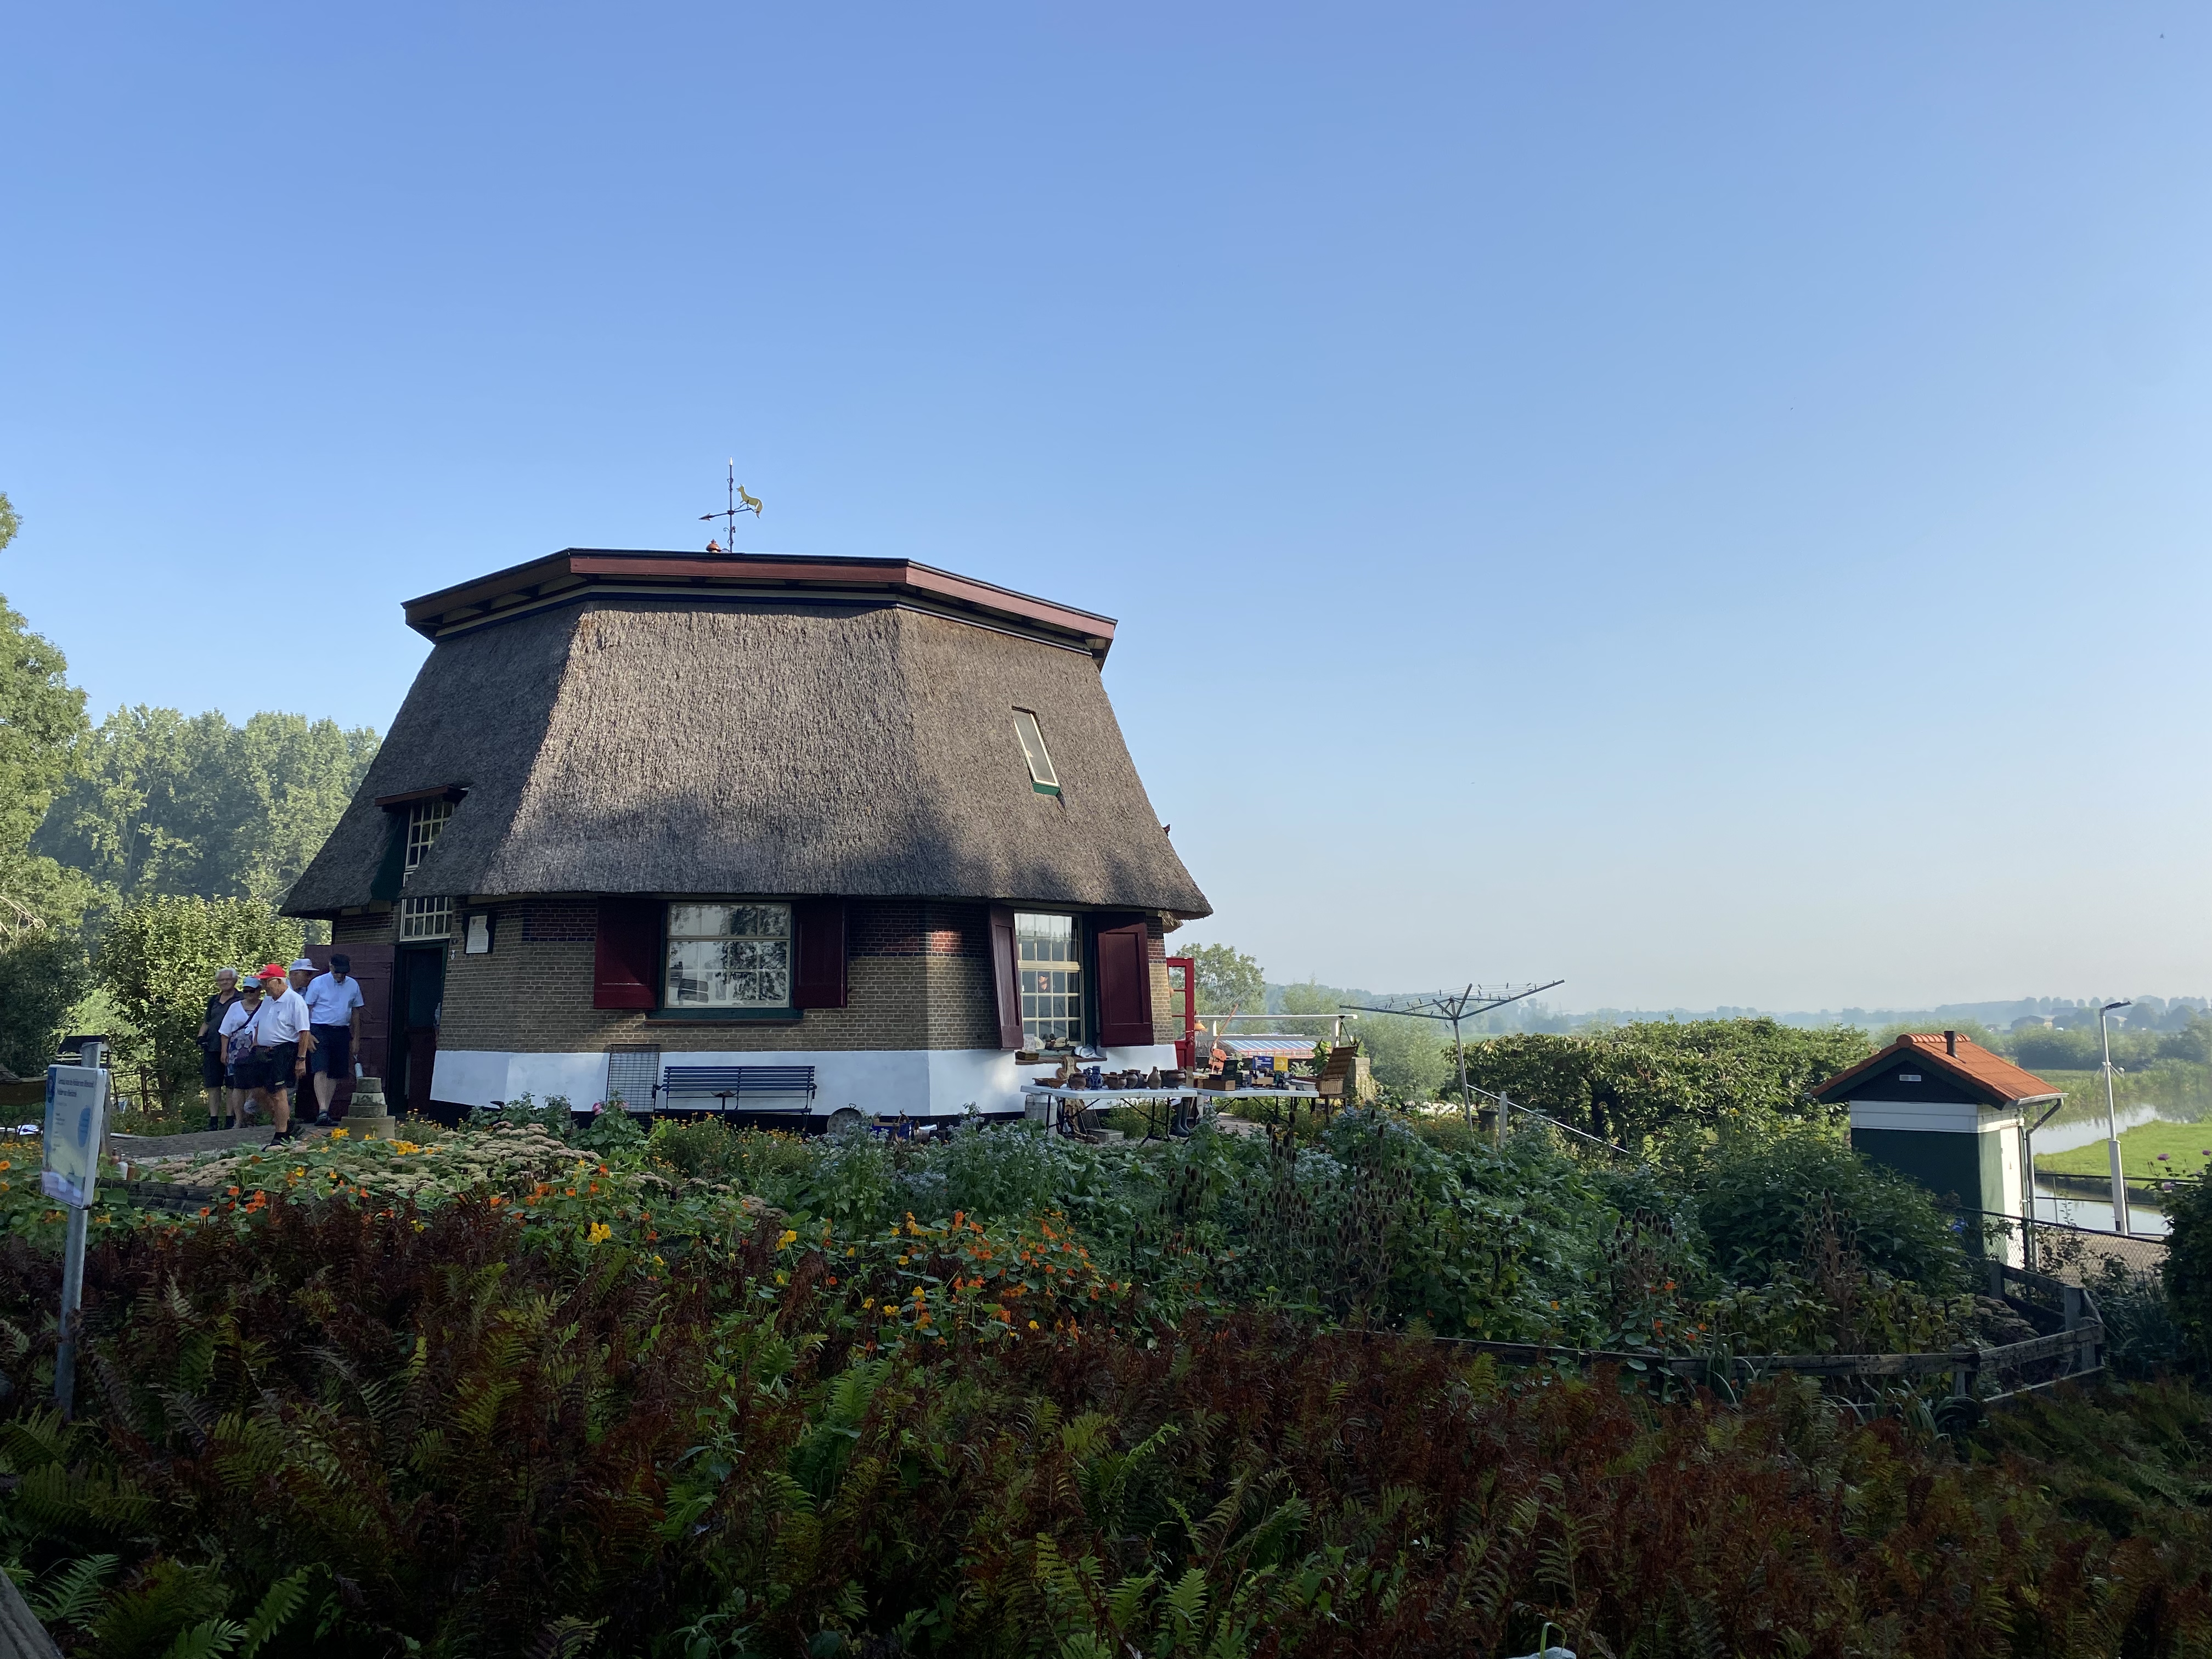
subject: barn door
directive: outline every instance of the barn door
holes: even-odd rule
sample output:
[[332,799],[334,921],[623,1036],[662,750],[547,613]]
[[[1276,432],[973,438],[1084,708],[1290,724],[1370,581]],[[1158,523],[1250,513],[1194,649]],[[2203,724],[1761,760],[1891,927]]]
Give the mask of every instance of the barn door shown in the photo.
[[[351,976],[359,981],[365,1002],[361,1012],[360,1036],[353,1056],[362,1073],[385,1079],[390,1076],[392,998],[395,946],[389,944],[328,944],[306,946],[305,953],[320,972],[327,972],[333,951],[349,957]],[[350,1104],[354,1085],[352,1077],[342,1078],[333,1101],[333,1115],[343,1115]]]

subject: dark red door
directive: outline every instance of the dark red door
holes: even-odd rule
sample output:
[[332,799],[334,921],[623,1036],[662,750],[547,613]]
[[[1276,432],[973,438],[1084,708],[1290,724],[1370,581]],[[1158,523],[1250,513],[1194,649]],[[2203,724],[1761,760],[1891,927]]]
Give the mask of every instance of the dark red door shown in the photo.
[[[386,944],[311,945],[304,952],[320,971],[328,971],[330,957],[334,951],[349,955],[351,975],[360,981],[364,999],[354,1060],[364,1074],[382,1079],[389,1078],[395,946]],[[354,1079],[343,1078],[333,1102],[334,1115],[342,1115],[350,1103]]]

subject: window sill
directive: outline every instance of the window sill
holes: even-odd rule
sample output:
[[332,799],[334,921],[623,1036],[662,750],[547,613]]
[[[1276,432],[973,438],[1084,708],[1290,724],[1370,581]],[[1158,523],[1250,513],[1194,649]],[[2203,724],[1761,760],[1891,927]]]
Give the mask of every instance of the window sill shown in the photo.
[[709,1024],[800,1024],[803,1018],[803,1011],[796,1008],[749,1008],[663,1009],[647,1011],[645,1023]]

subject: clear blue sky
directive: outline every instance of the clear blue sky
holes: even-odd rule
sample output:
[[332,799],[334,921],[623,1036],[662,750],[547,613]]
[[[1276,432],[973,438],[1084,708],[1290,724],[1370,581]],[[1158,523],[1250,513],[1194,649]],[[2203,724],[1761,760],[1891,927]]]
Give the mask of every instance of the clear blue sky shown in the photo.
[[769,512],[744,544],[769,551],[908,556],[1119,617],[1108,681],[1161,815],[1219,914],[1186,934],[1252,950],[1273,975],[1378,986],[1566,975],[1564,1004],[1829,1006],[2212,988],[2205,626],[2212,504],[2212,22],[2199,8],[2063,7],[113,7],[15,8],[0,142],[0,481],[26,519],[0,590],[64,647],[93,703],[288,708],[386,726],[426,647],[398,623],[402,598],[566,545],[696,546],[730,454]]

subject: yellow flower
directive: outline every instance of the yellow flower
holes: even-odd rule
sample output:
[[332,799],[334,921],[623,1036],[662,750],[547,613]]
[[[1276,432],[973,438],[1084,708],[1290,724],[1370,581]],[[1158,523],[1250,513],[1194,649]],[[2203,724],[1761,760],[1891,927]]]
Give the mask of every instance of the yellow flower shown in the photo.
[[333,1140],[341,1140],[349,1138],[349,1131],[343,1127],[337,1127],[331,1131],[330,1139]]
[[778,1249],[787,1248],[797,1241],[799,1236],[795,1230],[787,1230],[779,1237]]
[[1033,1331],[1038,1330],[1040,1328],[1037,1321],[1032,1319],[1028,1322],[1028,1328]]
[[611,1228],[608,1224],[602,1222],[592,1224],[587,1231],[587,1242],[594,1245],[605,1242],[611,1236]]

